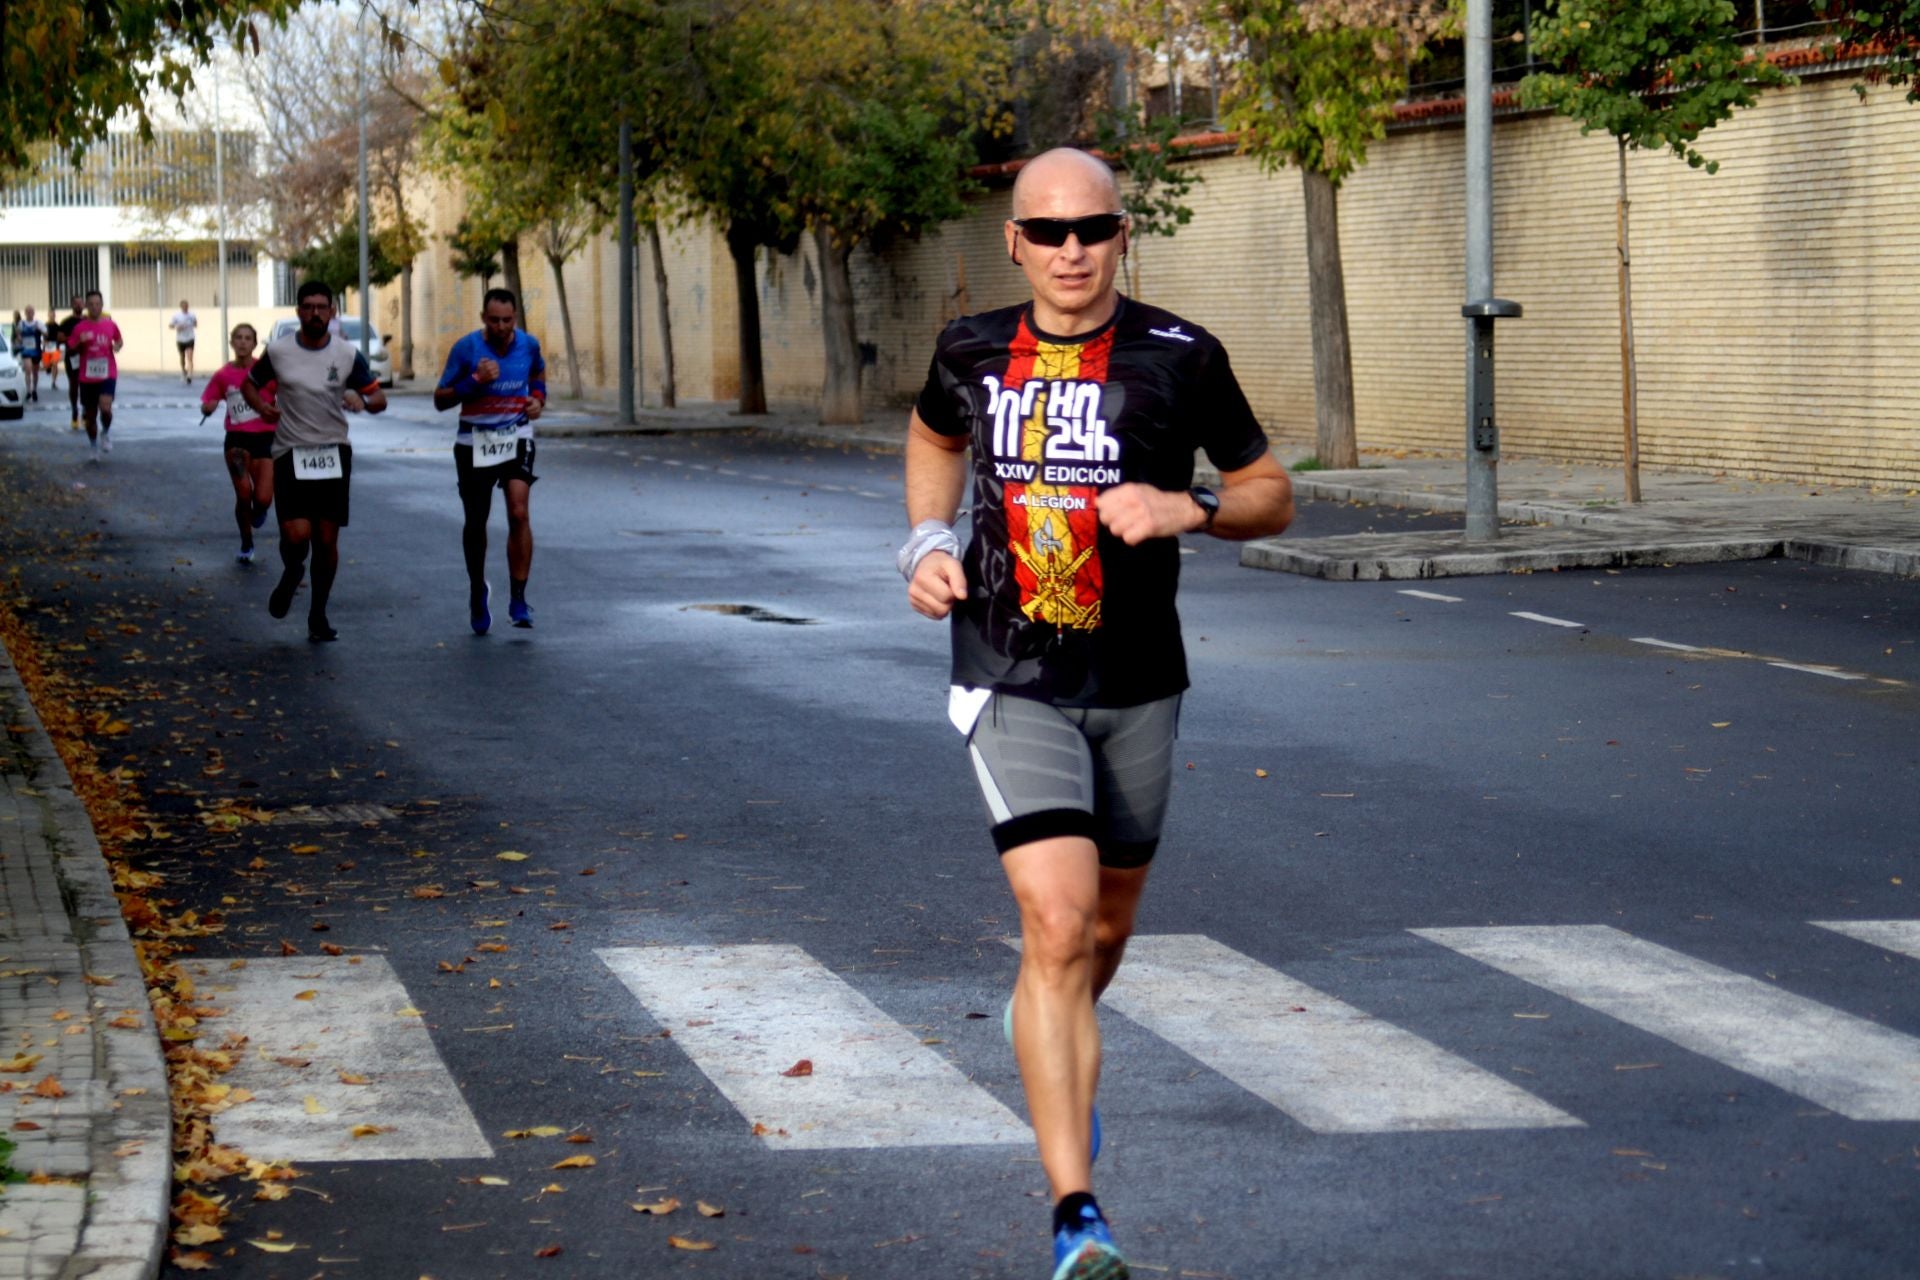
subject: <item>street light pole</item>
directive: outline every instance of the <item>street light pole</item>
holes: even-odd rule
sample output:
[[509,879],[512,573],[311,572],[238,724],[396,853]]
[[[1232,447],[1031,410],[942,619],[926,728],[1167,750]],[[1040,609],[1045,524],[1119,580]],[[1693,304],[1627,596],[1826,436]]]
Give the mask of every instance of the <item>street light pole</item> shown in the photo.
[[363,360],[370,359],[371,316],[370,293],[368,167],[367,162],[367,97],[364,49],[364,24],[367,8],[363,2],[356,31],[358,79],[358,253],[360,314],[361,324],[360,348]]
[[1497,473],[1499,445],[1494,403],[1494,326],[1497,319],[1520,317],[1520,305],[1494,296],[1493,274],[1492,103],[1492,0],[1468,0],[1466,40],[1465,131],[1466,171],[1466,301],[1461,313],[1468,321],[1466,377],[1466,478],[1467,500],[1466,538],[1469,542],[1492,541],[1498,537]]
[[220,309],[220,335],[215,349],[220,349],[231,330],[229,319],[229,284],[227,242],[227,216],[224,187],[224,136],[220,88],[221,68],[216,67],[214,72],[215,138],[215,174],[217,217],[218,284]]
[[635,247],[634,182],[631,126],[624,101],[621,106],[618,137],[619,191],[619,299],[620,311],[619,334],[619,421],[624,425],[633,425],[636,420],[635,333]]

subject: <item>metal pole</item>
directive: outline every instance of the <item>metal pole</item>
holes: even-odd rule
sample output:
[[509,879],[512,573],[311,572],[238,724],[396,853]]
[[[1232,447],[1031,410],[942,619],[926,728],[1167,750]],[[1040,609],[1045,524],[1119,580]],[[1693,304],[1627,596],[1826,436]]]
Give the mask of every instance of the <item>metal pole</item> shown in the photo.
[[619,125],[619,306],[619,421],[627,426],[636,422],[635,351],[635,244],[634,183],[631,126],[623,102]]
[[220,68],[216,67],[214,76],[215,128],[215,173],[217,216],[218,283],[220,308],[220,333],[215,345],[216,352],[222,350],[230,332],[229,313],[229,285],[227,253],[227,222],[224,189],[224,133],[221,113]]
[[358,23],[356,43],[362,54],[357,60],[358,99],[358,255],[361,332],[360,347],[363,359],[370,359],[371,315],[370,294],[368,168],[367,163],[367,110],[366,61],[364,55],[364,23],[367,10],[363,3]]
[[1462,313],[1468,318],[1466,379],[1467,400],[1466,478],[1467,500],[1466,538],[1470,541],[1490,541],[1498,537],[1497,498],[1498,438],[1493,406],[1493,322],[1503,309],[1494,307],[1492,225],[1492,0],[1468,0],[1466,31],[1465,138],[1466,168],[1466,304]]

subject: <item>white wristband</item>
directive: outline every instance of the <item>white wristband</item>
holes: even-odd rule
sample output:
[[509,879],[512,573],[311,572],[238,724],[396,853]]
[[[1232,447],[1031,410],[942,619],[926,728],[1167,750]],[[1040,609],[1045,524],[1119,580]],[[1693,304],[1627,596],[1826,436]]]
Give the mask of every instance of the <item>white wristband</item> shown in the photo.
[[921,561],[934,550],[943,551],[957,558],[962,554],[960,544],[950,525],[937,520],[926,520],[915,526],[908,539],[900,548],[896,557],[896,564],[904,579],[911,583]]

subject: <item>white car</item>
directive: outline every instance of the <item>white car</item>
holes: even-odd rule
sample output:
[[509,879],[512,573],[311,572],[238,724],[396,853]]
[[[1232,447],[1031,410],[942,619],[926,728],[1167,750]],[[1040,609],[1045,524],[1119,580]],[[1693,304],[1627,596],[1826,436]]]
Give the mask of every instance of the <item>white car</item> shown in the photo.
[[0,331],[0,419],[18,420],[24,417],[26,405],[26,387],[25,378],[18,358],[13,351],[9,334]]
[[[371,334],[367,350],[369,368],[382,387],[394,386],[394,377],[392,359],[382,335],[376,332]],[[361,324],[359,317],[343,316],[338,319],[344,340],[357,348],[360,344]],[[283,318],[275,323],[268,340],[271,342],[294,332],[300,327],[297,318]]]

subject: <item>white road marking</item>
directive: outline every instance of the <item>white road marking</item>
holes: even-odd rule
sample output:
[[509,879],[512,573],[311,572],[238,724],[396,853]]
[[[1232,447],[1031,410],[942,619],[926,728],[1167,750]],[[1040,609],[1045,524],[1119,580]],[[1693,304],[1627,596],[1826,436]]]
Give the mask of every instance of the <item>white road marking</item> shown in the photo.
[[1826,666],[1800,664],[1782,661],[1769,661],[1767,665],[1778,668],[1816,675],[1840,680],[1855,681],[1867,679],[1865,675],[1844,671]]
[[[776,1150],[1031,1143],[1033,1135],[1021,1119],[799,947],[786,944],[602,949],[596,953],[752,1125],[764,1126],[763,1139]],[[784,1075],[803,1059],[812,1063],[812,1074],[796,1078]]]
[[1701,647],[1649,637],[1634,637],[1631,642],[1638,644],[1676,651],[1691,652],[1702,652]]
[[1815,925],[1910,957],[1920,958],[1920,921],[1908,920],[1880,920],[1876,921],[1813,921]]
[[1510,615],[1521,619],[1564,628],[1583,628],[1586,624],[1525,611],[1512,611]]
[[1412,932],[1498,969],[1857,1120],[1920,1120],[1920,1040],[1606,926],[1532,926],[1528,927],[1416,929]]
[[1422,590],[1410,589],[1402,589],[1398,593],[1404,595],[1431,601],[1450,603],[1464,602],[1462,598]]
[[1331,1133],[1578,1127],[1582,1122],[1491,1073],[1403,1029],[1383,1021],[1201,935],[1133,937],[1119,974],[1103,1002],[1315,1131]]
[[[251,1091],[254,1097],[215,1118],[217,1140],[263,1160],[317,1161],[488,1158],[494,1154],[436,1048],[421,1016],[412,1012],[408,993],[384,957],[364,956],[356,963],[345,957],[251,959],[240,969],[224,961],[182,961],[204,1003],[227,1011],[202,1026],[215,1039],[231,1034],[246,1035],[248,1044],[219,1082]],[[355,1139],[350,1130],[361,1124],[382,1126],[385,1131]],[[341,1073],[366,1077],[364,1086],[342,1083]]]

